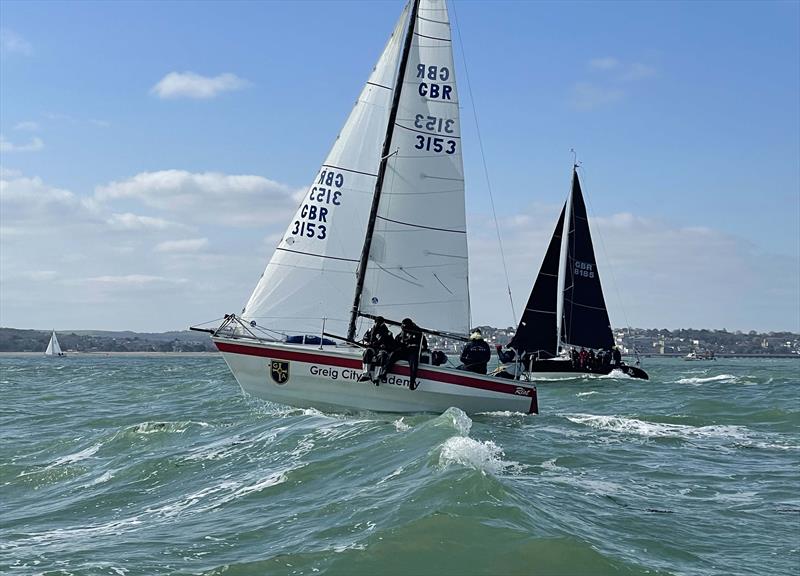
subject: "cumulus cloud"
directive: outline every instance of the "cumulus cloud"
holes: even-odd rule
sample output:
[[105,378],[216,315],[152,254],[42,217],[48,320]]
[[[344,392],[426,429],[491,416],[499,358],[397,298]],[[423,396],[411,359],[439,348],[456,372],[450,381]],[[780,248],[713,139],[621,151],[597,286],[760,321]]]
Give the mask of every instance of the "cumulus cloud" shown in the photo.
[[198,99],[211,99],[224,92],[240,90],[246,87],[250,83],[231,73],[226,73],[213,77],[204,76],[188,71],[186,72],[172,72],[163,77],[157,84],[152,87],[151,93],[163,99],[189,98]]
[[196,252],[208,246],[208,238],[196,238],[194,239],[175,240],[162,242],[155,247],[155,251],[160,252]]
[[3,56],[13,54],[19,54],[27,56],[31,55],[33,53],[33,49],[30,43],[21,36],[10,29],[2,28],[4,29],[0,29],[0,52]]
[[2,135],[0,135],[0,152],[29,152],[42,150],[44,146],[42,139],[38,137],[34,137],[24,144],[16,144],[8,140]]
[[213,172],[195,173],[179,170],[164,170],[140,173],[127,180],[114,182],[95,188],[95,198],[98,202],[107,203],[125,199],[136,200],[149,207],[180,214],[183,219],[227,225],[261,226],[278,221],[285,222],[296,207],[296,202],[293,198],[294,190],[284,185],[260,176],[250,175],[229,175]]
[[[800,270],[797,263],[787,266],[785,260],[776,255],[764,254],[743,239],[704,226],[680,226],[641,215],[624,212],[590,217],[596,257],[612,322],[615,326],[668,327],[702,326],[735,329],[792,329],[791,320],[797,317]],[[501,222],[503,237],[517,316],[526,302],[556,223],[561,206],[552,205]],[[493,230],[484,219],[470,218],[471,291],[475,323],[515,324],[505,290],[502,267]],[[762,302],[768,293],[769,303],[756,309],[753,303]]]

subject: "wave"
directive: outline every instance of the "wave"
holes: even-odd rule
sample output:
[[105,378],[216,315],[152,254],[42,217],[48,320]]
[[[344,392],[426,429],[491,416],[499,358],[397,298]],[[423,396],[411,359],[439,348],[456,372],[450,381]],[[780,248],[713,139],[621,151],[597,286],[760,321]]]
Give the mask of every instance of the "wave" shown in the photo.
[[580,392],[575,395],[578,397],[588,396],[591,395],[598,394],[598,392],[596,391],[589,391],[587,392]]
[[504,460],[504,451],[492,441],[478,441],[468,437],[457,436],[448,439],[441,448],[439,463],[440,467],[445,468],[452,464],[456,464],[477,470],[484,474],[488,473],[494,475],[509,471],[520,471],[521,465],[517,462]]
[[727,374],[707,377],[697,377],[683,378],[676,381],[673,383],[680,384],[701,384],[711,382],[731,381],[731,383],[735,383],[738,379],[735,375]]
[[686,425],[649,422],[637,419],[618,416],[578,414],[564,416],[570,421],[579,424],[583,424],[595,428],[650,437],[716,438],[741,440],[749,438],[749,432],[747,428],[739,426],[729,425],[692,426]]

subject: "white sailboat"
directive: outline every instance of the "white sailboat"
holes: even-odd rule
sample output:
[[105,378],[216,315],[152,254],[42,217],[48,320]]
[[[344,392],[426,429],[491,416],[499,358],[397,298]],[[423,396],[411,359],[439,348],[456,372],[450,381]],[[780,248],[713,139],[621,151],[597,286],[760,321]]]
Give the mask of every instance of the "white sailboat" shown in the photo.
[[44,353],[45,356],[55,356],[62,357],[66,355],[62,350],[59,344],[57,336],[55,331],[53,329],[50,340],[46,349]]
[[450,24],[445,0],[412,0],[404,9],[385,48],[338,137],[286,230],[241,315],[229,315],[211,336],[243,390],[260,398],[291,405],[337,411],[440,412],[454,405],[469,413],[499,410],[538,412],[536,389],[532,384],[480,375],[444,366],[420,365],[417,390],[409,389],[409,367],[401,361],[392,368],[387,383],[378,387],[356,381],[361,373],[360,350],[324,339],[323,333],[346,334],[351,343],[368,326],[367,315],[380,315],[395,321],[407,316],[432,333],[466,335],[470,322],[464,183],[458,96],[454,72]]
[[[634,378],[648,379],[646,372],[637,366],[629,366],[612,358],[614,339],[604,297],[590,231],[587,212],[575,165],[573,171],[571,191],[563,207],[518,327],[509,345],[521,365],[516,365],[510,372],[522,372],[523,377],[539,380],[569,378],[588,375],[606,375],[615,370]],[[602,351],[603,356],[582,359],[570,357],[569,348],[577,348]]]

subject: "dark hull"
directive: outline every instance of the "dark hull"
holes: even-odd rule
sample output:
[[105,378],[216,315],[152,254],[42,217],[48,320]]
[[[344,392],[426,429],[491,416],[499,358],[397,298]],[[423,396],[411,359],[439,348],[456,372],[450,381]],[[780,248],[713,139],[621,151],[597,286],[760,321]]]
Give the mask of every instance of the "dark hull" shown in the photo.
[[611,365],[592,369],[584,369],[573,366],[572,362],[568,360],[556,359],[547,359],[534,361],[530,372],[534,377],[538,374],[550,374],[567,376],[598,375],[608,375],[615,369],[620,371],[633,378],[649,380],[648,374],[639,367],[626,365],[615,366]]

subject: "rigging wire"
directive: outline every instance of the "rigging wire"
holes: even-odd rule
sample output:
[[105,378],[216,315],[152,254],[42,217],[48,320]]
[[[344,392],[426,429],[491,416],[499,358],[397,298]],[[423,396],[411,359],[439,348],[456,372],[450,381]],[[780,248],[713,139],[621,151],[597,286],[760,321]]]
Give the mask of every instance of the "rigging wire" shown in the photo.
[[[595,225],[595,231],[597,236],[600,240],[600,244],[609,269],[617,298],[619,306],[622,311],[626,326],[628,327],[628,333],[633,343],[633,348],[637,358],[637,364],[639,363],[638,356],[638,351],[636,346],[634,337],[632,335],[632,330],[624,303],[621,294],[614,270],[605,245],[604,239],[599,228]],[[592,213],[596,214],[588,194],[584,191],[584,197],[588,202]],[[581,164],[579,167],[581,172],[583,181],[586,182],[586,170]]]
[[480,151],[492,212],[501,257],[512,314],[512,324],[516,322],[516,315],[505,256],[498,222],[496,212],[492,189],[489,176],[477,115],[474,98],[469,77],[466,54],[465,52],[456,10],[455,1],[451,1],[450,5],[453,7],[453,22],[455,25],[459,41],[462,58],[464,62],[464,73],[471,104],[473,116],[476,128],[476,133]]

